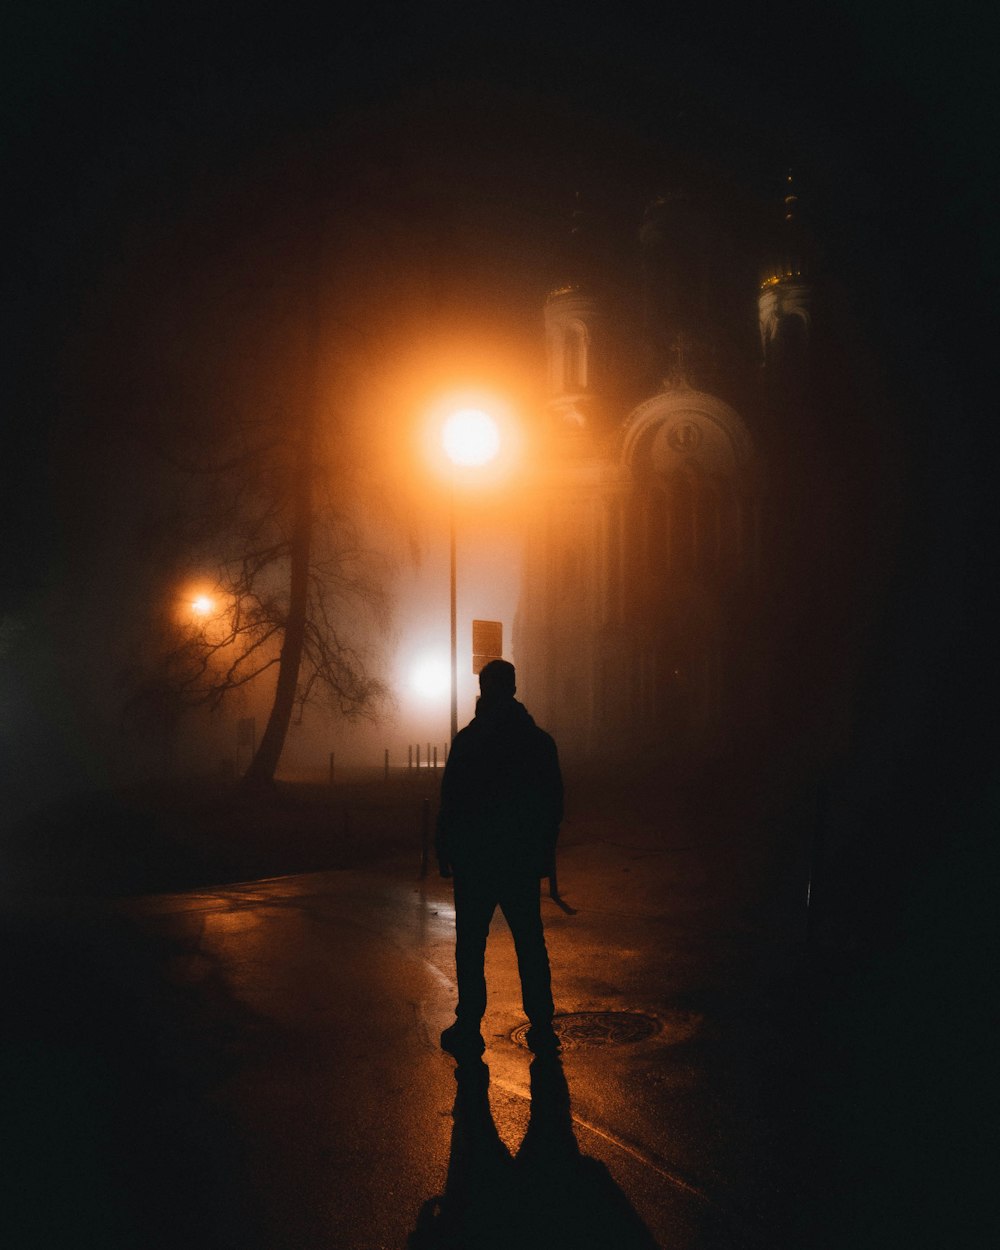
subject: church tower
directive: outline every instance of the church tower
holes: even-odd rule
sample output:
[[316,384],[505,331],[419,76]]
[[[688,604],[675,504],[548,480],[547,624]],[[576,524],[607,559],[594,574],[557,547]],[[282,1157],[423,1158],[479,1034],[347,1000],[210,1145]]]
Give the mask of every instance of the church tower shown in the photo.
[[646,206],[639,232],[642,281],[642,318],[646,363],[647,385],[665,380],[672,386],[711,384],[717,366],[719,327],[714,305],[717,294],[714,269],[717,247],[706,205],[684,189],[656,195]]
[[758,316],[761,351],[769,406],[782,410],[801,403],[807,390],[813,309],[811,249],[802,228],[800,202],[793,176],[790,170],[786,175],[779,222],[768,248],[768,255],[761,277],[758,298]]
[[601,305],[597,292],[597,268],[592,231],[578,193],[558,281],[547,297],[544,310],[547,374],[548,411],[554,425],[569,431],[589,431],[593,429],[602,381],[601,373],[602,355],[606,348]]
[[[709,226],[688,197],[656,197],[641,226],[642,289],[635,294],[642,318],[607,312],[593,278],[579,205],[574,220],[569,278],[549,293],[543,310],[548,362],[547,445],[525,551],[521,600],[515,625],[514,653],[521,688],[541,724],[554,733],[565,757],[581,762],[633,761],[654,769],[667,758],[677,767],[694,767],[726,747],[739,685],[739,639],[754,591],[758,543],[758,484],[754,444],[741,416],[713,387],[719,337],[712,319],[712,247]],[[646,397],[630,408],[609,381],[613,365],[607,325],[642,319],[646,340],[642,375]],[[747,311],[752,310],[753,288],[746,291]]]
[[514,631],[514,655],[518,668],[518,683],[539,722],[555,733],[566,758],[589,758],[598,748],[599,726],[596,680],[602,646],[601,630],[607,557],[609,500],[620,490],[618,469],[608,449],[614,435],[609,406],[610,344],[599,260],[599,246],[578,195],[570,229],[558,265],[556,282],[545,298],[543,314],[547,367],[547,382],[537,486],[531,501],[532,515],[524,551],[521,595]]

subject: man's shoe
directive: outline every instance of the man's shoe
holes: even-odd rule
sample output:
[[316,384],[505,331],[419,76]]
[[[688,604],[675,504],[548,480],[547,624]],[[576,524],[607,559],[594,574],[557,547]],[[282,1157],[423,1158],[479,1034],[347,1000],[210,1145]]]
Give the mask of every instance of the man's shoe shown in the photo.
[[456,1022],[444,1030],[441,1035],[440,1043],[443,1050],[458,1059],[481,1056],[485,1050],[485,1043],[478,1028],[471,1028]]
[[528,1048],[537,1055],[542,1054],[557,1054],[560,1049],[560,1040],[550,1021],[549,1023],[533,1025],[528,1029],[525,1038]]

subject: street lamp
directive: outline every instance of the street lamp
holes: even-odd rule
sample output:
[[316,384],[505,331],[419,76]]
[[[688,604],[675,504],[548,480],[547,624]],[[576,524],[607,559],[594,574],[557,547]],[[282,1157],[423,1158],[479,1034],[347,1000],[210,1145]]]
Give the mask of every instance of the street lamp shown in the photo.
[[475,408],[462,408],[453,413],[442,426],[442,441],[446,455],[451,463],[449,521],[450,553],[450,607],[451,681],[450,685],[451,737],[452,742],[458,731],[457,702],[457,568],[455,490],[455,467],[481,467],[491,462],[500,451],[500,432],[496,421],[485,411]]

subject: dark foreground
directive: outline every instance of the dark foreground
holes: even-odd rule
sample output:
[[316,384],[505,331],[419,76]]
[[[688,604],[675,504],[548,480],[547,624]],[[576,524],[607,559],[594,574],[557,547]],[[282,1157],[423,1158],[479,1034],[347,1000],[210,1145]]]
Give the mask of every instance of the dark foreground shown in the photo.
[[[941,1198],[909,1165],[933,1154],[892,1128],[915,1122],[900,1095],[924,1101],[930,1129],[942,1095],[909,1078],[919,1051],[893,1051],[905,1081],[881,1065],[887,1042],[859,1025],[885,1028],[888,1015],[875,1009],[878,978],[844,979],[805,945],[802,847],[788,830],[757,838],[682,804],[617,819],[608,812],[571,812],[561,857],[560,884],[574,915],[545,900],[544,917],[567,1042],[558,1061],[535,1060],[515,1039],[521,1016],[510,938],[499,918],[490,943],[486,1062],[459,1068],[436,1045],[453,1007],[450,893],[446,882],[419,878],[422,794],[415,793],[417,821],[368,818],[368,842],[349,865],[352,820],[326,851],[343,861],[322,871],[216,887],[196,880],[206,867],[169,844],[172,893],[129,893],[127,874],[104,889],[10,894],[3,917],[7,1152],[5,1246],[316,1248],[550,1246],[695,1247],[856,1246],[936,1244]],[[568,1028],[574,1012],[582,1019],[647,1018],[653,1031],[629,1041]],[[948,1226],[975,1236],[979,1213],[955,1203]],[[303,795],[271,817],[307,830]],[[137,854],[124,860],[149,874],[149,861]],[[284,856],[301,857],[305,837]]]

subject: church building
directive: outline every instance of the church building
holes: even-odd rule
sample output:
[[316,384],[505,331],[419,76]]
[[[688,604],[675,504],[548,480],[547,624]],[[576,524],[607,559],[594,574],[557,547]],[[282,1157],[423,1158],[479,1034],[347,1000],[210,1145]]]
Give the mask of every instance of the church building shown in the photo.
[[738,257],[697,196],[659,195],[647,208],[638,237],[638,279],[628,291],[606,279],[585,212],[576,207],[564,280],[548,293],[544,308],[548,398],[544,414],[545,448],[524,555],[523,580],[513,641],[520,690],[538,721],[554,734],[567,760],[610,764],[626,759],[694,768],[731,750],[734,735],[756,732],[767,719],[767,642],[759,626],[768,593],[768,432],[805,398],[811,315],[810,276],[798,235],[796,194],[789,178],[776,237],[758,260]]

